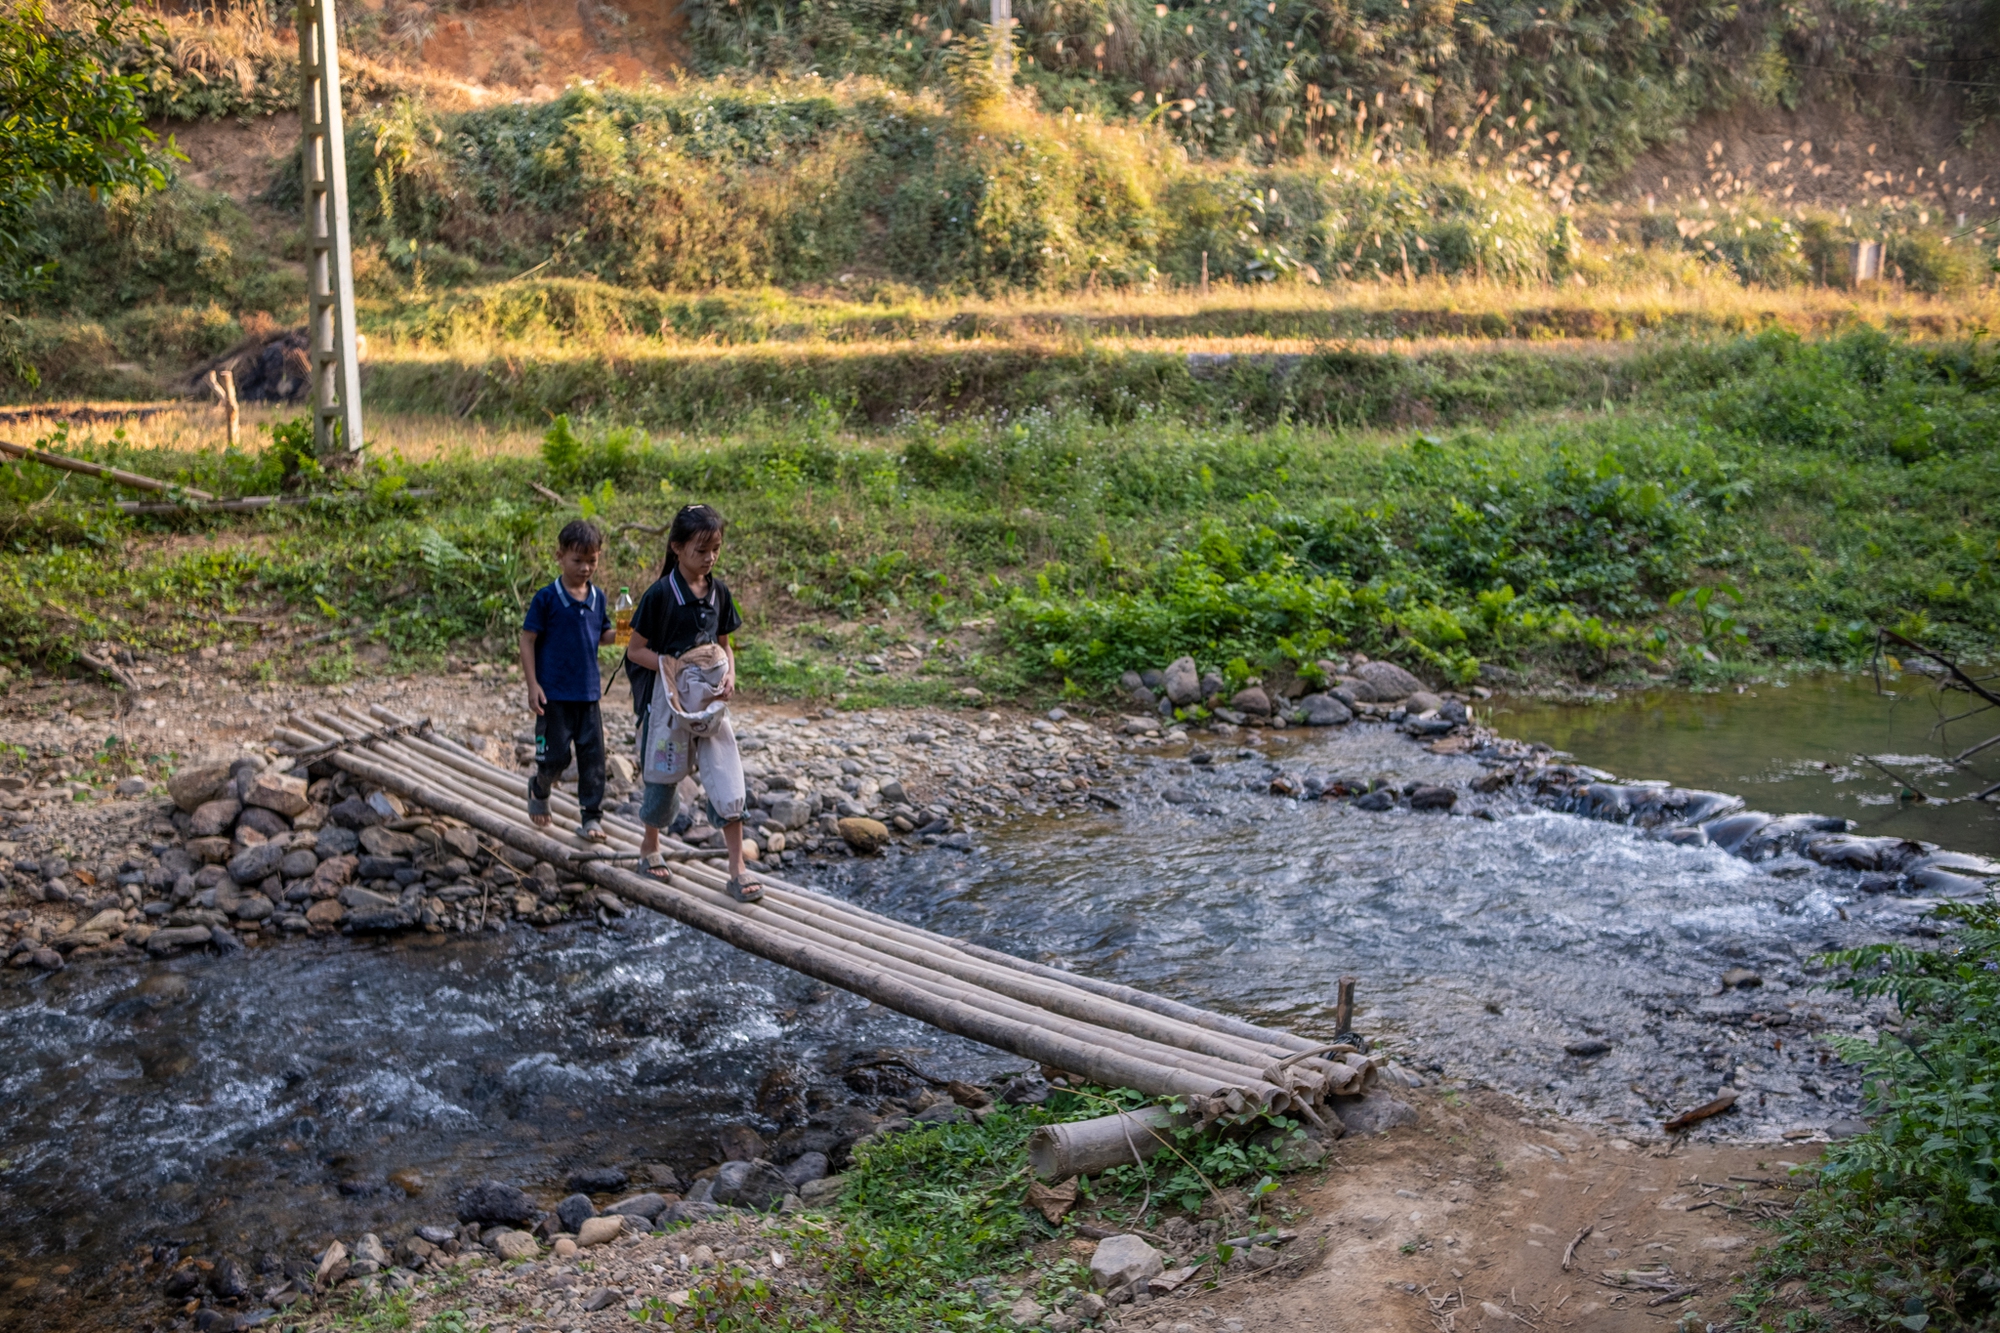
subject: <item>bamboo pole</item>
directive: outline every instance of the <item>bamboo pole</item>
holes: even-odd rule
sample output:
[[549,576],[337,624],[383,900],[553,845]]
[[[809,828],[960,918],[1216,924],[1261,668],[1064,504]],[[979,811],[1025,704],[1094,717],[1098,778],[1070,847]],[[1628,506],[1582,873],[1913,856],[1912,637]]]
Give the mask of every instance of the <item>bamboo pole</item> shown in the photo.
[[[831,922],[815,923],[809,915],[766,902],[751,907],[751,915],[769,914],[781,919],[761,923],[815,946],[846,954],[962,1003],[1020,1021],[1036,1021],[1082,1039],[1114,1032],[1125,1040],[1114,1043],[1143,1058],[1175,1061],[1252,1089],[1267,1083],[1274,1092],[1322,1093],[1324,1080],[1300,1071],[1301,1090],[1271,1068],[1271,1053],[1205,1039],[1212,1035],[1190,1027],[1171,1026],[1140,1011],[1110,1012],[1116,1007],[1079,992],[1067,996],[1048,984],[1006,994],[983,982],[1008,976],[997,969],[978,969],[969,974],[935,951],[893,944],[861,930]],[[526,826],[512,811],[493,810],[491,800],[456,774],[402,753],[401,741],[386,739],[371,742],[373,749],[454,797],[474,803],[518,827]],[[667,882],[722,909],[732,905],[715,883],[700,883],[689,871],[699,869],[715,880],[721,877],[701,866],[678,869]],[[585,848],[569,848],[572,855],[589,855]],[[1268,1103],[1273,1096],[1260,1092],[1258,1100]]]
[[[908,962],[915,962],[973,985],[983,992],[996,992],[1046,1010],[1254,1070],[1277,1087],[1293,1082],[1272,1070],[1273,1062],[1315,1047],[1301,1038],[1295,1046],[1273,1042],[1261,1030],[1251,1039],[1131,1004],[1125,997],[1100,997],[1073,985],[1066,974],[1044,976],[1001,968],[969,954],[959,942],[863,911],[829,897],[775,882],[768,884],[763,909]],[[380,743],[379,748],[394,752],[420,749],[446,757],[441,747],[415,736]],[[720,890],[725,877],[710,867],[688,866],[681,873],[709,890]],[[1329,1071],[1300,1061],[1293,1078],[1322,1091]],[[468,777],[498,776],[497,771],[468,757],[451,765]],[[473,793],[434,767],[424,764],[425,775],[454,787],[461,796]],[[401,724],[387,709],[372,708],[377,718]],[[509,783],[524,797],[525,783]]]
[[106,466],[50,453],[31,447],[0,441],[0,453],[23,460],[107,481],[129,488],[164,493],[178,492],[192,499],[211,502],[217,498],[207,492]]
[[758,956],[861,995],[940,1029],[1114,1086],[1129,1087],[1148,1095],[1217,1097],[1246,1092],[1219,1080],[1184,1071],[948,1000],[846,957],[764,928],[738,913],[705,904],[637,873],[599,862],[574,862],[571,849],[531,829],[523,829],[495,813],[416,780],[390,766],[344,749],[327,756],[336,766],[474,827],[534,857],[570,867],[592,882]]

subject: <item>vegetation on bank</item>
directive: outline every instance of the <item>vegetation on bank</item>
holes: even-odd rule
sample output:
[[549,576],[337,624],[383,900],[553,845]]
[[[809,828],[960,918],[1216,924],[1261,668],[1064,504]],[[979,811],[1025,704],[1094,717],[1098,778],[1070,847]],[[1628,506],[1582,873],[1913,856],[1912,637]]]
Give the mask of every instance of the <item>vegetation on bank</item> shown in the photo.
[[1934,951],[1890,943],[1834,954],[1824,960],[1846,973],[1840,988],[1862,998],[1894,997],[1901,1022],[1873,1039],[1834,1038],[1840,1055],[1863,1069],[1873,1126],[1868,1132],[1831,1145],[1806,1175],[1811,1184],[1795,1211],[1779,1225],[1779,1244],[1765,1254],[1753,1290],[1739,1301],[1756,1328],[1790,1331],[1848,1326],[1950,1332],[1993,1328],[2000,1317],[2000,1104],[1993,1081],[2000,1064],[2000,1034],[1993,1017],[2000,1004],[2000,907],[1988,903],[1943,905],[1936,913],[1953,928],[1945,944]]
[[[15,665],[61,662],[91,641],[168,652],[224,638],[223,616],[273,610],[265,671],[353,671],[352,648],[378,643],[377,666],[431,662],[500,642],[545,570],[553,530],[580,508],[616,530],[604,582],[642,587],[657,570],[659,538],[641,530],[692,497],[717,503],[734,521],[726,563],[751,616],[747,678],[780,693],[940,699],[969,683],[1002,695],[1097,692],[1122,672],[1190,652],[1208,661],[1278,666],[1345,643],[1469,681],[1488,663],[1579,674],[1700,673],[1752,661],[1848,662],[1883,624],[1974,654],[2000,643],[2000,466],[1989,446],[2000,426],[2000,362],[1985,344],[1916,345],[1863,331],[1820,343],[1778,334],[1636,356],[1617,394],[1588,383],[1553,410],[1509,416],[1499,407],[1522,386],[1500,374],[1487,390],[1502,424],[1389,431],[1298,425],[1287,411],[1173,415],[1139,401],[1109,424],[1085,411],[1033,410],[860,429],[830,402],[746,418],[734,429],[674,437],[559,419],[536,456],[381,458],[364,499],[241,517],[131,518],[110,511],[98,482],[19,466],[0,472],[0,634]],[[285,451],[174,454],[123,448],[115,437],[52,444],[231,495],[314,481],[311,463]],[[921,671],[879,677],[856,659],[888,640],[929,646]],[[559,509],[536,498],[532,482],[574,498]],[[1725,583],[1731,592],[1696,601],[1675,594]],[[209,534],[194,545],[166,534],[189,528]]]

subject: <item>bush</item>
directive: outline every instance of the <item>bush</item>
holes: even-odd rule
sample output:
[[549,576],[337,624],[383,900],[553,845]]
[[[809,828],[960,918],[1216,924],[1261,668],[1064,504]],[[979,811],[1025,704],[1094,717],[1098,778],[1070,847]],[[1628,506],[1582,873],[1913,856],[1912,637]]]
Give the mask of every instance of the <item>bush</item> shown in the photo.
[[66,193],[43,204],[32,217],[37,260],[56,264],[51,282],[29,308],[41,311],[65,310],[95,316],[116,315],[142,302],[203,308],[213,304],[235,311],[297,303],[296,276],[274,272],[269,257],[258,247],[248,215],[226,195],[181,184],[159,192],[120,191],[99,202],[80,190]]
[[2000,1306],[2000,1041],[2000,905],[1944,904],[1936,914],[1957,927],[1949,942],[1934,951],[1887,943],[1834,954],[1821,960],[1847,972],[1839,987],[1861,998],[1893,997],[1901,1023],[1873,1040],[1832,1037],[1841,1056],[1861,1066],[1873,1124],[1868,1132],[1830,1146],[1810,1176],[1813,1186],[1782,1227],[1782,1241],[1762,1262],[1762,1289],[1745,1302],[1753,1312],[1772,1301],[1772,1286],[1803,1279],[1812,1302],[1836,1317],[1880,1328],[1922,1330],[1990,1329]]

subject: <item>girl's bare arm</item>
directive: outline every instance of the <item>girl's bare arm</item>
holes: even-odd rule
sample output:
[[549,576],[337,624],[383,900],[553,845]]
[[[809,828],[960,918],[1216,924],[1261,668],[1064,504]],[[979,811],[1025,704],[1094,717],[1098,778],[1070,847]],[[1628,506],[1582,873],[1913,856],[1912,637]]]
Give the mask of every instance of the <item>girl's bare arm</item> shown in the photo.
[[628,642],[627,656],[643,669],[660,671],[666,681],[670,699],[677,709],[682,707],[675,681],[680,666],[677,658],[651,650],[643,636],[634,631]]

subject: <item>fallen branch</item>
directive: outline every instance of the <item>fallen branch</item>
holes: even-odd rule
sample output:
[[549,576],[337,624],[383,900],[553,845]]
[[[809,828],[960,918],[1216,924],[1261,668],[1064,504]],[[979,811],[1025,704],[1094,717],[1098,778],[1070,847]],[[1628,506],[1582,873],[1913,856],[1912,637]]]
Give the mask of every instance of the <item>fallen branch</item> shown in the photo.
[[2000,733],[1976,744],[1961,752],[1948,762],[1954,765],[1959,764],[1971,756],[2000,743]]
[[568,503],[560,494],[536,482],[530,482],[530,487],[536,494],[554,504],[563,505]]
[[1699,1285],[1687,1285],[1674,1290],[1665,1292],[1653,1298],[1647,1302],[1649,1308],[1658,1306],[1682,1299],[1699,1291]]
[[1878,761],[1866,755],[1856,755],[1857,760],[1874,767],[1911,792],[1921,801],[1928,802],[1932,799],[1913,782],[1900,776]]
[[1681,1114],[1666,1122],[1663,1127],[1667,1133],[1676,1133],[1704,1120],[1729,1110],[1737,1101],[1739,1095],[1735,1089],[1725,1089],[1711,1101]]
[[1577,1248],[1583,1240],[1593,1233],[1595,1224],[1586,1224],[1575,1236],[1565,1250],[1561,1264],[1563,1271],[1567,1272],[1571,1269]]
[[114,661],[101,659],[87,652],[78,651],[77,658],[79,662],[111,680],[131,692],[138,692],[139,686],[133,677]]
[[196,500],[211,501],[216,498],[207,492],[106,466],[53,454],[34,448],[0,441],[0,454],[58,469],[93,477],[129,488],[164,493],[178,492]]
[[[252,512],[273,507],[306,505],[317,502],[338,503],[354,503],[369,498],[367,494],[359,491],[343,491],[330,493],[280,496],[262,496],[184,504],[133,502],[118,502],[119,511],[129,515],[165,515],[212,512]],[[430,488],[417,488],[398,491],[398,495],[414,498],[427,498],[436,493]]]
[[1980,682],[1969,676],[1958,667],[1956,663],[1894,631],[1885,629],[1880,631],[1882,636],[1940,664],[1968,691],[1996,707],[2000,707],[2000,697],[1987,690]]

